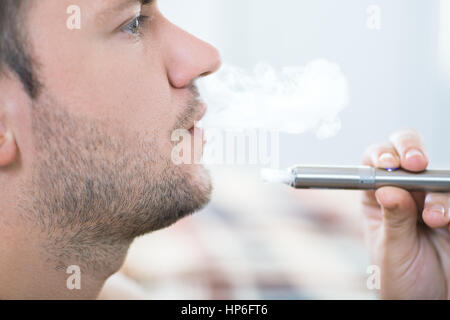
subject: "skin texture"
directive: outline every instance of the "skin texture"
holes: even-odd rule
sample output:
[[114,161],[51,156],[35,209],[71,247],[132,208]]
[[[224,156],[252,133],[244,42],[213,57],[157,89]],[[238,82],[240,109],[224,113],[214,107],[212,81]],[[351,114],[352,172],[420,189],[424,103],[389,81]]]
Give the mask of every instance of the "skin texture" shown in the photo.
[[[171,152],[175,143],[171,141],[171,133],[177,129],[190,129],[205,111],[195,87],[195,80],[216,71],[221,64],[217,50],[173,25],[160,14],[156,2],[143,6],[137,0],[116,13],[101,14],[125,0],[78,0],[82,15],[81,30],[70,30],[65,26],[69,16],[65,11],[74,1],[58,0],[27,1],[23,24],[41,87],[38,98],[30,99],[19,80],[9,71],[0,77],[0,189],[0,298],[95,298],[108,277],[120,268],[129,246],[136,236],[166,227],[201,208],[210,200],[211,184],[207,170],[201,165],[175,165],[171,160]],[[68,290],[66,268],[75,264],[81,268],[81,290]],[[128,28],[131,22],[139,14],[149,16],[148,22],[140,24],[139,28]]]
[[[364,197],[364,211],[366,223],[366,233],[373,262],[380,267],[381,278],[380,297],[386,299],[450,299],[450,216],[449,212],[450,198],[449,194],[421,193],[410,193],[399,188],[386,187],[373,192],[367,192]],[[416,131],[408,129],[397,132],[391,136],[390,142],[372,146],[367,151],[364,157],[364,164],[382,168],[395,168],[399,167],[412,172],[419,172],[425,170],[429,163],[422,138]]]

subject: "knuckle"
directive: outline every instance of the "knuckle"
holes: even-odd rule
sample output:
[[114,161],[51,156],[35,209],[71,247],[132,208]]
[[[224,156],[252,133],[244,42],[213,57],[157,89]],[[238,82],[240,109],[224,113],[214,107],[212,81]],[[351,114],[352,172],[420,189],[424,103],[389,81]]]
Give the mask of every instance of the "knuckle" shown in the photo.
[[383,143],[385,144],[374,144],[370,146],[367,150],[368,151],[366,152],[372,156],[377,156],[382,154],[383,153],[393,153],[394,151],[394,149],[392,145],[388,143]]
[[378,149],[378,145],[374,144],[366,148],[366,149],[363,154],[363,163],[366,164],[372,164],[372,161],[374,153],[376,153]]

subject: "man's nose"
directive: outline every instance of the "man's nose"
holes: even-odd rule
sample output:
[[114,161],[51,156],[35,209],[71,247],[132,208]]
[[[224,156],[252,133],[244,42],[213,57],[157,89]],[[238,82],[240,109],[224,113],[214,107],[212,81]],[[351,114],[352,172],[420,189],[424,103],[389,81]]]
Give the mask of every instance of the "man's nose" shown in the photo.
[[183,88],[191,84],[196,78],[206,76],[218,70],[221,65],[221,60],[220,55],[217,49],[211,45],[195,37],[168,22],[170,32],[166,33],[168,37],[165,42],[166,48],[166,65],[168,77],[171,84],[174,88]]

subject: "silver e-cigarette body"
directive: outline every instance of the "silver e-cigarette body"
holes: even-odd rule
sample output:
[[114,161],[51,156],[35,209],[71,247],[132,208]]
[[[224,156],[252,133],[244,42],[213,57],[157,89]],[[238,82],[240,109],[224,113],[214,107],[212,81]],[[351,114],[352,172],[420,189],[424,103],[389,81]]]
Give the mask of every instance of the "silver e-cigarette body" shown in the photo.
[[267,182],[284,183],[298,189],[339,189],[362,190],[374,190],[382,187],[389,186],[398,187],[406,190],[415,191],[450,192],[450,170],[429,170],[419,173],[413,173],[398,169],[378,169],[367,166],[305,166],[299,165],[292,167],[285,171],[265,169],[262,172],[263,179]]

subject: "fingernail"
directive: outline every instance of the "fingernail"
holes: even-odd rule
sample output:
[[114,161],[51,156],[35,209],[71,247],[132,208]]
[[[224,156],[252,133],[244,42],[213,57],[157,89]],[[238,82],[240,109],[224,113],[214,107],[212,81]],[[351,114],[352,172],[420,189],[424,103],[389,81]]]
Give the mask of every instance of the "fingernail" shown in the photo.
[[436,204],[432,206],[428,209],[431,211],[441,215],[442,215],[444,218],[446,214],[446,210],[442,205]]
[[379,165],[385,167],[392,167],[397,165],[397,162],[395,156],[391,153],[383,153],[379,158]]
[[417,149],[412,149],[408,151],[405,156],[406,160],[407,160],[414,157],[419,157],[423,158],[424,156],[424,154],[422,152]]

